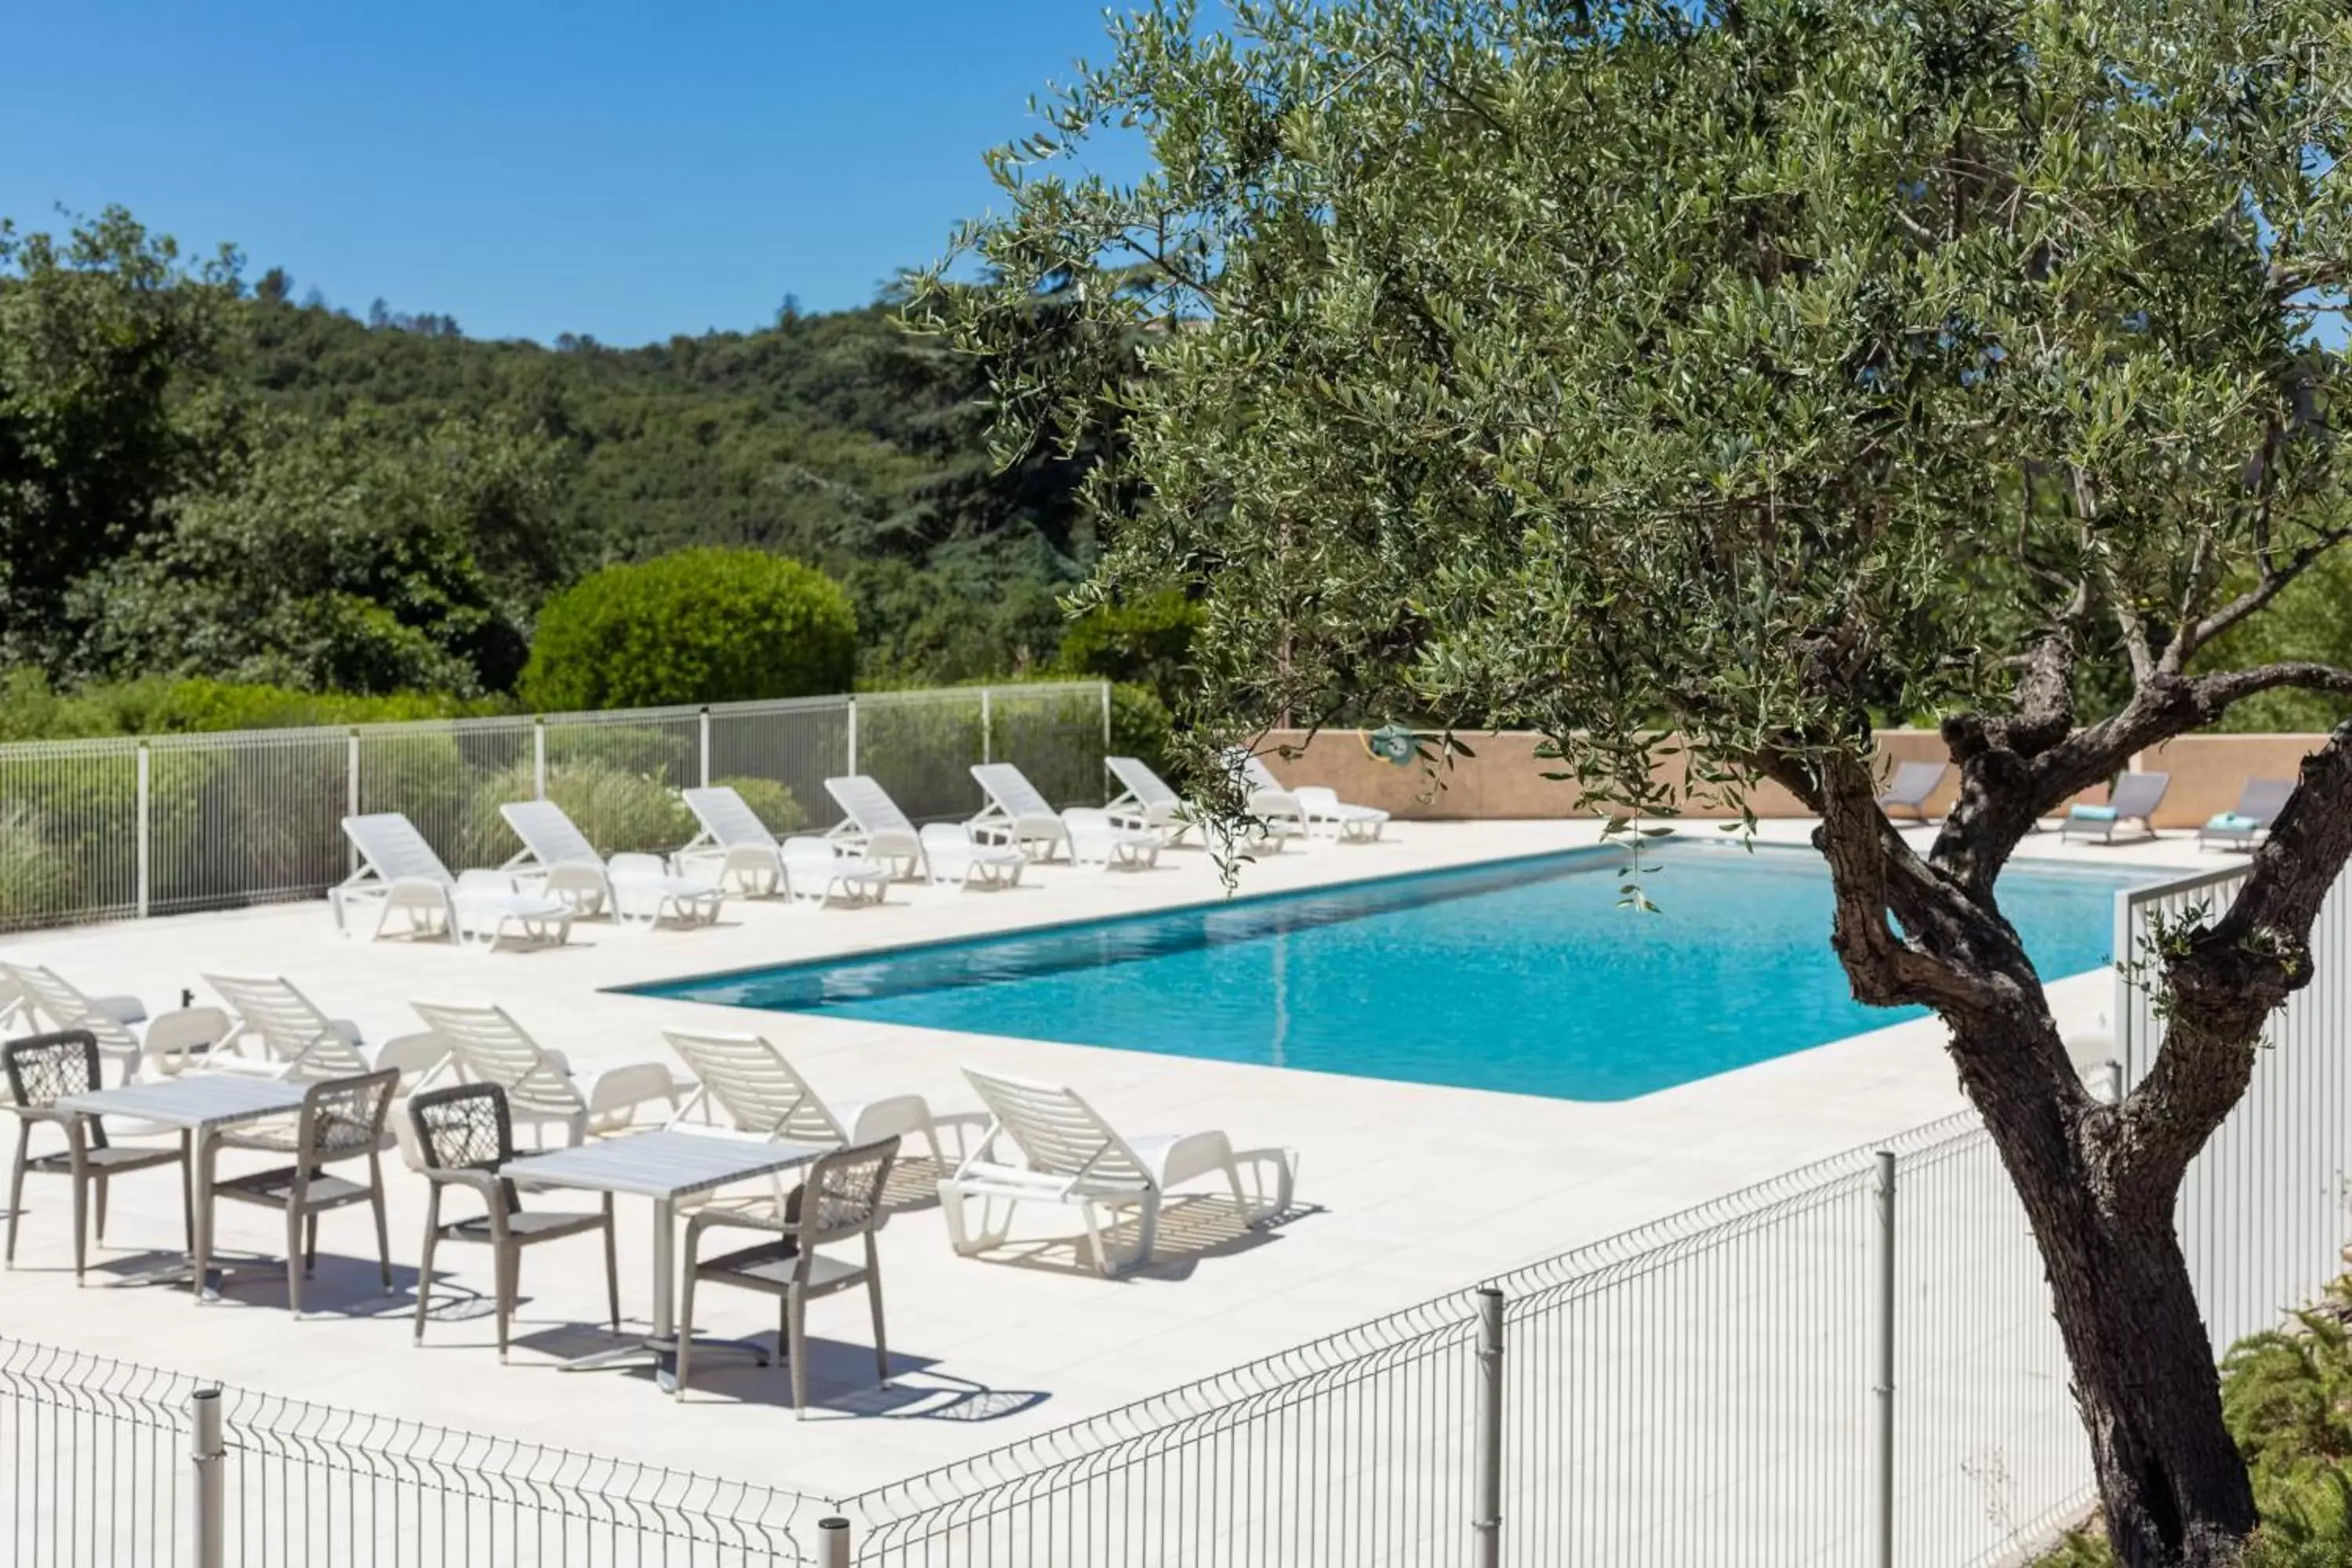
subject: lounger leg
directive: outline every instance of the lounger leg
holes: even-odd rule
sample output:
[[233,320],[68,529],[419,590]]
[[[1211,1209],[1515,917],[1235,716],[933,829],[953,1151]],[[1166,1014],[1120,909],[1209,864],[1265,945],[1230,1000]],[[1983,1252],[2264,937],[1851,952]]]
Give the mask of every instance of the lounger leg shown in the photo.
[[1146,1193],[1141,1204],[1140,1235],[1133,1263],[1138,1267],[1150,1264],[1155,1251],[1161,1198],[1160,1191],[1155,1187]]
[[430,1183],[426,1221],[416,1288],[416,1306],[414,1327],[414,1342],[421,1346],[428,1315],[429,1299],[433,1278],[435,1255],[437,1247],[442,1183]]
[[1106,1278],[1114,1276],[1118,1271],[1108,1252],[1108,1244],[1096,1213],[1096,1206],[1091,1201],[1080,1200],[1078,1205],[1088,1247],[1093,1256],[1097,1272]]

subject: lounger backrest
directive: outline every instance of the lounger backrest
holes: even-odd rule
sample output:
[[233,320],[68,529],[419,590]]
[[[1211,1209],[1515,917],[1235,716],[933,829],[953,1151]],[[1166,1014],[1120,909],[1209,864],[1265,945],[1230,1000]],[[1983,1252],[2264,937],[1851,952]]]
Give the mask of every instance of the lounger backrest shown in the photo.
[[999,763],[971,765],[971,773],[993,803],[1005,813],[1013,816],[1055,816],[1054,809],[1014,764]]
[[774,847],[778,841],[732,787],[722,785],[683,790],[680,796],[711,837],[722,847],[732,848],[747,846]]
[[455,879],[430,845],[404,814],[384,813],[342,818],[341,827],[360,855],[380,879],[388,882],[418,879],[454,886]]
[[37,1015],[47,1019],[52,1030],[83,1030],[95,1036],[102,1045],[119,1049],[137,1047],[137,1038],[122,1022],[96,1006],[85,994],[46,966],[0,963],[0,979],[16,990]]
[[1899,804],[1912,805],[1923,802],[1941,784],[1948,768],[1948,763],[1935,761],[1907,761],[1899,763],[1893,779],[1885,794],[1885,798]]
[[2242,787],[2236,815],[2252,819],[2264,828],[2271,826],[2295,789],[2295,781],[2274,779],[2249,779]]
[[1033,1172],[1066,1180],[1121,1186],[1150,1185],[1149,1171],[1118,1133],[1075,1091],[1066,1088],[1003,1078],[968,1068],[963,1070],[1003,1134],[1018,1146]]
[[1113,756],[1105,758],[1107,767],[1138,803],[1145,806],[1171,805],[1181,804],[1181,796],[1147,764],[1139,759],[1127,756]]
[[459,1068],[477,1080],[500,1084],[515,1110],[540,1115],[572,1115],[585,1110],[585,1104],[566,1073],[501,1008],[415,1002],[411,1006],[447,1045]]
[[245,1029],[258,1037],[269,1058],[284,1062],[301,1061],[304,1077],[335,1078],[365,1075],[372,1065],[338,1033],[331,1020],[292,984],[284,979],[205,974],[205,981],[223,998]]
[[2150,818],[2168,790],[2169,775],[2166,773],[2127,773],[2118,780],[2108,803],[2118,819],[2145,820]]
[[1239,760],[1244,782],[1252,791],[1288,793],[1261,756],[1236,749],[1234,754]]
[[577,865],[604,868],[604,859],[560,805],[547,799],[502,805],[499,811],[540,866]]
[[914,826],[877,782],[866,774],[825,779],[824,787],[848,817],[867,836],[892,832],[915,833]]
[[848,1135],[798,1071],[769,1041],[760,1036],[666,1030],[664,1037],[736,1130],[772,1139],[814,1143],[845,1143]]

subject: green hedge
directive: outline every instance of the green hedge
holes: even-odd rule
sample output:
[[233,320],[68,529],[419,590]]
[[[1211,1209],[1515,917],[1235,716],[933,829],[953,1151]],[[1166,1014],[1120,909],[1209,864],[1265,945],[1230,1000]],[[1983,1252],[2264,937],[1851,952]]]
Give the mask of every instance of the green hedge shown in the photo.
[[520,689],[526,701],[546,712],[751,700],[846,691],[854,677],[856,633],[850,600],[836,583],[811,567],[761,552],[709,548],[682,552],[648,562],[604,568],[551,600],[542,609]]

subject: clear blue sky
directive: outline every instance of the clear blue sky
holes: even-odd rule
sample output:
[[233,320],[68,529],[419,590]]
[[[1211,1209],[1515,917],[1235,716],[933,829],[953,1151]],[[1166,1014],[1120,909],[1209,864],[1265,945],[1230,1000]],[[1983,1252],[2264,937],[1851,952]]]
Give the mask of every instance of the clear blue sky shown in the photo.
[[199,252],[231,240],[247,254],[249,278],[274,265],[355,313],[380,297],[399,311],[449,313],[471,334],[550,339],[569,330],[619,345],[768,321],[788,291],[811,310],[864,304],[898,268],[938,256],[952,222],[992,204],[982,151],[1029,129],[1028,96],[1105,49],[1100,0],[588,0],[265,7],[99,0],[0,3],[0,212],[25,228],[58,228],[58,205],[89,213],[116,203]]

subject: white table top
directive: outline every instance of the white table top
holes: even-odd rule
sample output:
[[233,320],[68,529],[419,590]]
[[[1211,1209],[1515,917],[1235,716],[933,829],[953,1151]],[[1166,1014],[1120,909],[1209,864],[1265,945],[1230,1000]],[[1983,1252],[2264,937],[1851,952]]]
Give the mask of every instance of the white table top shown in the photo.
[[761,1142],[662,1129],[518,1158],[501,1168],[501,1175],[538,1185],[568,1187],[669,1200],[805,1164],[835,1151],[835,1146],[782,1142]]
[[233,1074],[196,1072],[171,1079],[129,1084],[62,1098],[57,1102],[58,1109],[92,1115],[112,1115],[141,1120],[153,1124],[194,1130],[248,1121],[300,1109],[307,1091],[303,1085]]

